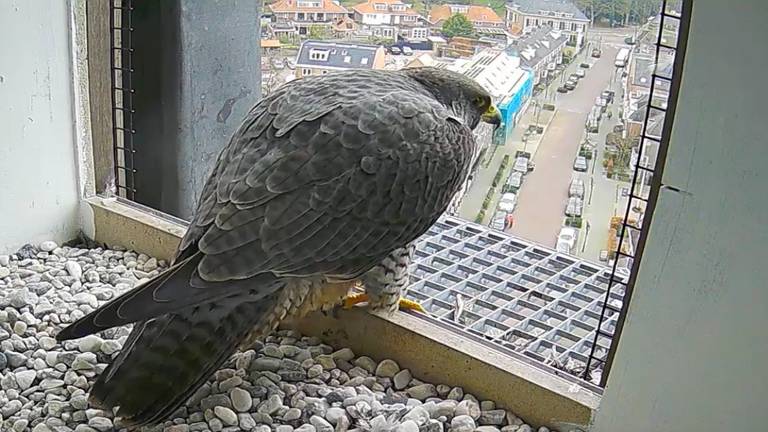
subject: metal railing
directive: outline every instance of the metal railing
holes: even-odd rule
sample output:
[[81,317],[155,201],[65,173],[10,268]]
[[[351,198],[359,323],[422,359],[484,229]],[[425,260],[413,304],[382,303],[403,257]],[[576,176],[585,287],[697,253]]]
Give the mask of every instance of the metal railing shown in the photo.
[[136,175],[134,138],[136,131],[134,127],[134,103],[133,72],[134,74],[132,36],[134,29],[132,25],[133,0],[110,0],[110,63],[112,103],[113,137],[115,180],[115,184],[111,191],[120,197],[134,200],[136,195],[135,180]]
[[[661,185],[661,176],[670,136],[681,76],[691,14],[692,0],[663,0],[658,22],[654,23],[658,28],[648,100],[645,110],[644,122],[636,155],[626,211],[619,224],[618,235],[608,286],[601,305],[600,318],[592,341],[587,363],[582,378],[604,387],[607,379],[629,306],[642,252],[653,212]],[[612,301],[612,293],[624,295],[622,302]],[[621,268],[631,268],[629,275],[619,275]],[[606,341],[610,346],[605,349]],[[612,324],[607,326],[609,319]]]

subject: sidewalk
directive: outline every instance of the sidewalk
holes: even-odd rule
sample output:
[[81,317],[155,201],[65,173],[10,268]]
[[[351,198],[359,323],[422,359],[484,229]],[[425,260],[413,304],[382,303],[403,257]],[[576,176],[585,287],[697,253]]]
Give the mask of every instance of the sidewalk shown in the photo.
[[[489,189],[505,155],[510,155],[510,161],[507,170],[501,178],[505,181],[513,165],[513,159],[516,151],[524,149],[534,155],[542,138],[557,111],[546,111],[542,110],[538,120],[540,124],[545,126],[543,134],[531,134],[526,145],[522,139],[523,135],[528,126],[536,121],[535,112],[539,109],[530,104],[511,133],[504,145],[498,147],[495,151],[490,162],[486,164],[482,163],[480,168],[475,174],[474,179],[467,191],[459,209],[459,216],[465,219],[474,221],[481,208]],[[483,224],[488,224],[493,215],[502,187],[497,187],[491,204],[486,212]]]

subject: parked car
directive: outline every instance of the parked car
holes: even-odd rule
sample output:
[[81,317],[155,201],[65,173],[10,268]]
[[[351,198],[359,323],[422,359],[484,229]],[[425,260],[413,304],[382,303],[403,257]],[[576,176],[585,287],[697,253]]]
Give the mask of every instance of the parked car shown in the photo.
[[571,253],[573,249],[576,245],[578,237],[578,230],[574,228],[570,227],[562,227],[557,239],[556,250],[561,253]]
[[585,157],[581,156],[577,156],[574,162],[573,166],[573,170],[583,172],[587,171],[587,161]]
[[620,133],[624,131],[624,125],[620,123],[613,126],[613,132],[618,133]]
[[578,82],[578,81],[581,77],[576,73],[573,73],[569,75],[569,81],[571,81]]
[[598,122],[602,120],[603,109],[600,105],[596,105],[591,108],[590,112],[590,116],[594,116],[594,117]]
[[635,45],[636,43],[636,41],[633,36],[629,36],[624,39],[624,42],[628,45]]
[[566,216],[576,217],[580,217],[582,214],[583,206],[583,202],[581,198],[575,197],[570,197],[568,201],[565,212]]
[[587,69],[591,67],[592,66],[588,63],[584,62],[579,65],[580,68]]
[[391,46],[389,49],[390,53],[394,55],[399,55],[403,52],[402,51],[399,47],[395,46]]
[[523,180],[523,172],[513,171],[509,176],[505,183],[504,192],[516,192],[521,187]]
[[510,192],[502,194],[502,195],[498,205],[498,209],[503,211],[509,213],[513,212],[516,206],[516,194]]
[[557,88],[557,92],[560,93],[566,93],[570,90],[564,86],[560,86]]
[[286,64],[286,65],[289,69],[294,70],[296,67],[296,63],[294,59],[287,59]]
[[613,103],[615,94],[615,92],[610,90],[604,90],[601,94],[602,98],[607,100],[608,104]]
[[281,70],[285,68],[285,64],[283,59],[280,59],[276,58],[272,60],[272,64],[274,68]]
[[407,56],[409,56],[413,55],[414,52],[413,51],[410,47],[406,46],[403,46],[402,49],[402,53]]
[[601,250],[599,254],[599,261],[603,262],[607,262],[608,261],[608,257],[609,255],[607,250]]
[[529,159],[524,156],[520,156],[515,159],[515,162],[513,166],[513,171],[523,173],[523,174],[528,172],[529,170]]
[[592,50],[591,56],[594,58],[600,58],[601,56],[601,50],[596,48]]
[[500,210],[495,213],[494,214],[489,225],[493,229],[500,230],[498,231],[503,231],[505,227],[506,220],[507,214],[506,212]]
[[571,182],[569,189],[569,197],[577,197],[583,199],[585,190],[584,184],[583,180],[577,178],[573,178]]
[[568,80],[570,81],[566,81],[566,83],[562,86],[564,87],[568,90],[574,90],[576,87],[576,82],[572,81]]
[[581,70],[577,70],[575,74],[580,79],[585,77],[586,75],[586,74],[585,70],[579,69]]

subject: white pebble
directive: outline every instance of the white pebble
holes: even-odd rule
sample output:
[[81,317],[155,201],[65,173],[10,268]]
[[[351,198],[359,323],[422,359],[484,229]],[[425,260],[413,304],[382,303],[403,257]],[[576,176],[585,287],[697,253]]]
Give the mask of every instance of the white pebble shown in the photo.
[[50,252],[57,248],[58,246],[56,242],[52,241],[44,241],[39,245],[39,249],[44,252]]
[[70,261],[65,262],[65,269],[71,276],[77,280],[81,279],[83,272],[81,267],[79,263],[75,261]]

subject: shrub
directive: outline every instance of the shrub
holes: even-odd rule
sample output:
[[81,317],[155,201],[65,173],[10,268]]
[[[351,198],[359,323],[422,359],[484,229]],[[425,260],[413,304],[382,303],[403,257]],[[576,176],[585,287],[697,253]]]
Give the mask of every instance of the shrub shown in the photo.
[[481,209],[484,210],[488,209],[490,205],[494,188],[490,188],[483,202]]
[[613,146],[617,146],[622,138],[620,133],[611,132],[606,135],[606,145]]
[[475,222],[481,224],[482,224],[485,217],[485,210],[481,209],[475,219]]
[[567,217],[565,222],[566,226],[578,228],[581,228],[583,223],[582,217]]

